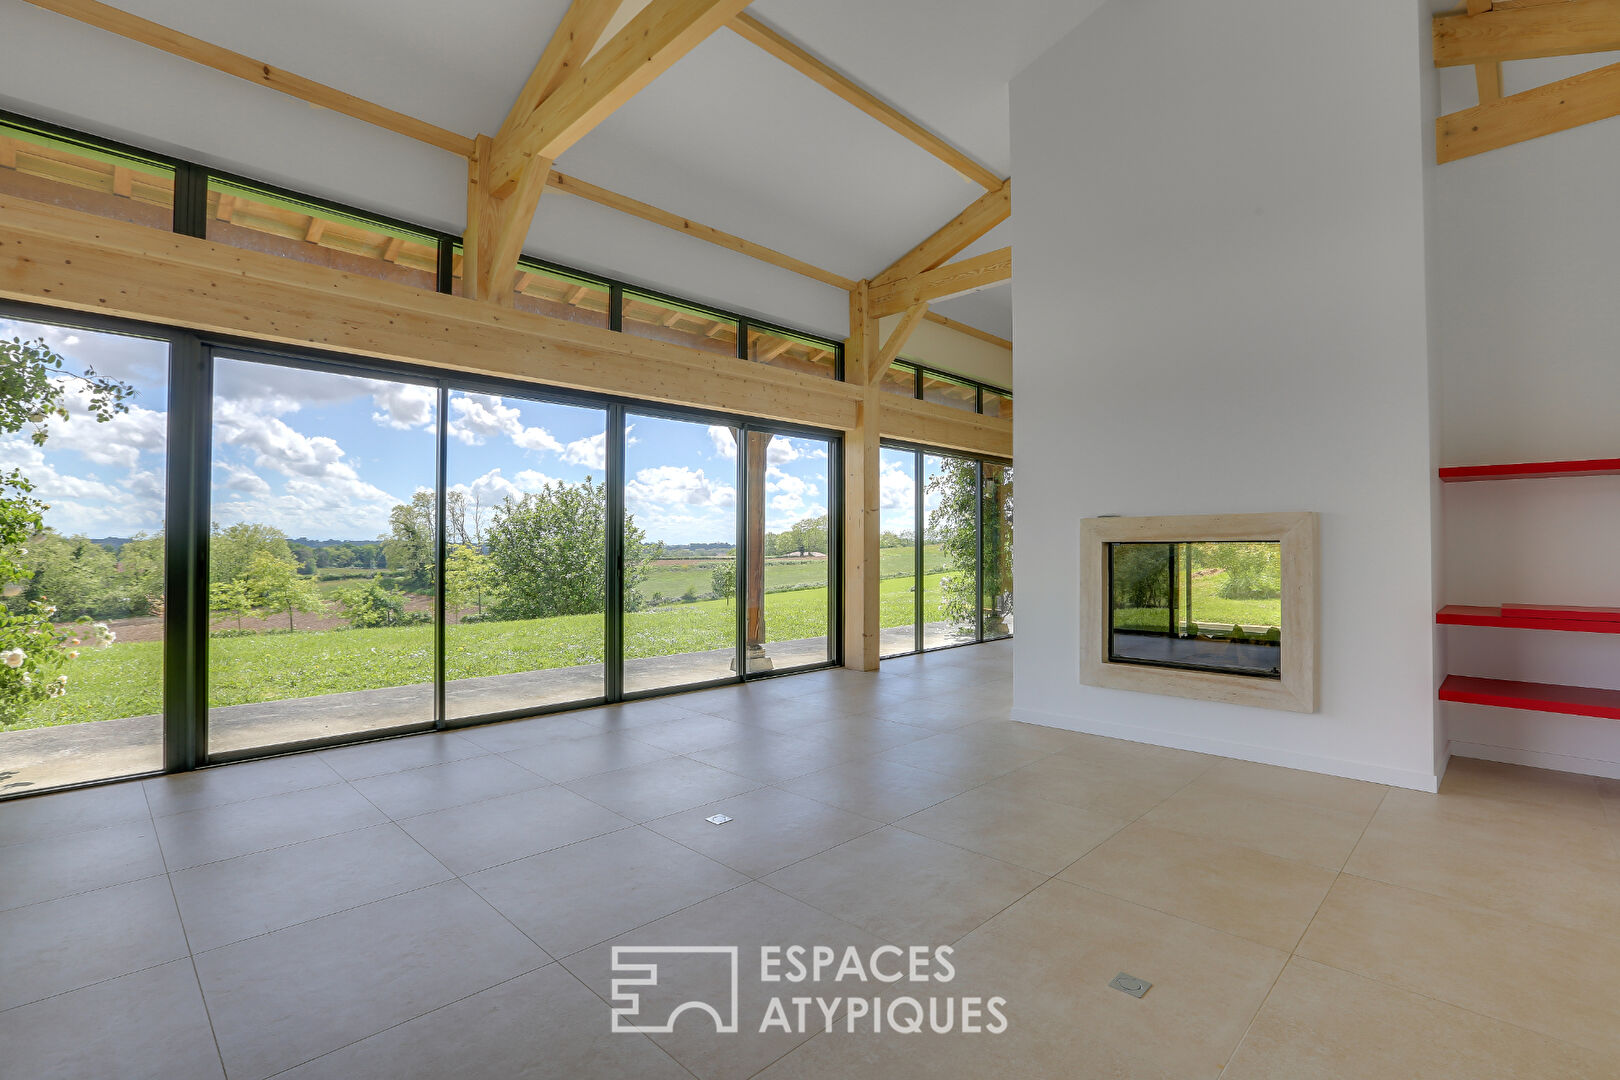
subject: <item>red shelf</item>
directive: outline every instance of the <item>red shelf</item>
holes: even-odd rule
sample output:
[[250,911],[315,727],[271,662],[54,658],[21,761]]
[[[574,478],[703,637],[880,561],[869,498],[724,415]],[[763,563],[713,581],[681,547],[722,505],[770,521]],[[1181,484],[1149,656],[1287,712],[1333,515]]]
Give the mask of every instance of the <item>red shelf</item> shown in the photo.
[[1517,605],[1506,605],[1502,607],[1485,607],[1461,605],[1446,605],[1436,614],[1436,623],[1444,625],[1460,625],[1606,634],[1620,634],[1620,614],[1616,609]]
[[1439,469],[1439,478],[1445,482],[1460,482],[1511,479],[1530,479],[1585,476],[1620,475],[1620,458],[1565,461],[1552,461],[1509,464],[1443,467]]
[[1439,691],[1439,700],[1525,710],[1612,719],[1620,719],[1620,691],[1554,684],[1523,682],[1454,675],[1447,675]]

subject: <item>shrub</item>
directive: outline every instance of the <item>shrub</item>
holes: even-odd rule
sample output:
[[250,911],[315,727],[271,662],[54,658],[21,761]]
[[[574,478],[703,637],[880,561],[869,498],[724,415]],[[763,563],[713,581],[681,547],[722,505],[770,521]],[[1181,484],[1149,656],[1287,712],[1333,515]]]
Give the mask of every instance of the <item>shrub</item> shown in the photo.
[[350,625],[355,628],[368,628],[399,625],[406,623],[403,601],[373,582],[363,586],[347,590],[340,594],[338,601]]

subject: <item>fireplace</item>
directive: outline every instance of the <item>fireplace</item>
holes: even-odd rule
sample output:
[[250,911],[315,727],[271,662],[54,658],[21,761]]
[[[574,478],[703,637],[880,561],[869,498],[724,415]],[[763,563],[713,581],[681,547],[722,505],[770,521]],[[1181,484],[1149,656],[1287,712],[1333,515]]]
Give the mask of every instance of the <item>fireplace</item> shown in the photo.
[[1312,513],[1088,518],[1082,527],[1082,682],[1092,685],[1309,712],[1315,710],[1317,519]]

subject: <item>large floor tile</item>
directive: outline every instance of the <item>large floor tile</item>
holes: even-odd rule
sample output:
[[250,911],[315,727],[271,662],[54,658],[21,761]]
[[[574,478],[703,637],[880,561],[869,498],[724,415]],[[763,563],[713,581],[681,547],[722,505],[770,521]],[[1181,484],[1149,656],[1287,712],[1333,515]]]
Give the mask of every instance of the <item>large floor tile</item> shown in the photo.
[[1341,869],[1361,835],[1372,813],[1354,813],[1210,788],[1195,791],[1189,786],[1148,811],[1141,819],[1152,825],[1253,848],[1276,856],[1309,862],[1331,870]]
[[167,877],[153,877],[0,913],[0,1009],[7,1009],[185,957],[188,949]]
[[1095,764],[1057,752],[990,780],[987,786],[994,789],[1035,796],[1051,801],[1116,817],[1132,819],[1155,807],[1182,784],[1164,781],[1143,767],[1124,771],[1111,765]]
[[153,814],[163,816],[339,783],[343,779],[319,754],[296,754],[262,761],[243,762],[152,778],[142,783]]
[[1342,874],[1297,949],[1302,956],[1600,1052],[1620,1057],[1620,939],[1600,938],[1467,907],[1425,893]]
[[157,818],[158,838],[171,871],[383,823],[387,817],[353,788],[340,784],[201,809]]
[[355,782],[353,787],[391,818],[401,818],[471,803],[548,784],[545,778],[499,755],[486,755],[377,776]]
[[1554,771],[1453,756],[1440,785],[1441,795],[1471,795],[1526,804],[1565,815],[1571,819],[1597,824],[1605,821],[1598,778],[1581,774]]
[[781,783],[783,789],[833,805],[865,817],[891,822],[956,795],[972,786],[971,781],[874,757],[854,761]]
[[325,751],[318,755],[340,776],[350,781],[383,774],[428,766],[480,755],[488,751],[466,736],[453,732],[430,732]]
[[0,1076],[22,1080],[212,1080],[223,1080],[224,1074],[191,962],[188,957],[0,1013]]
[[1389,789],[1379,784],[1244,761],[1221,758],[1190,783],[1188,790],[1223,790],[1368,816],[1373,814]]
[[775,783],[831,767],[864,755],[859,750],[818,738],[786,735],[767,730],[754,729],[740,739],[689,754],[692,759],[765,783]]
[[948,945],[1046,880],[1042,875],[891,826],[852,840],[766,877],[765,883],[893,943]]
[[399,825],[419,844],[458,875],[464,875],[632,825],[630,821],[562,787],[553,785],[399,820]]
[[1126,825],[1127,819],[1046,800],[1033,795],[998,788],[978,787],[895,822],[895,826],[1050,876],[1064,868]]
[[[648,822],[645,827],[743,873],[757,878],[880,827],[884,824],[781,789],[766,787]],[[709,815],[726,814],[733,820],[717,825],[708,821]]]
[[690,1075],[645,1036],[610,1031],[610,1008],[565,969],[553,964],[502,983],[323,1056],[282,1075],[287,1080],[442,1080],[448,1076],[469,1080],[571,1080],[588,1077],[632,1077],[650,1080],[682,1080]]
[[1285,951],[1292,951],[1335,879],[1335,872],[1308,863],[1280,858],[1253,849],[1137,822],[1127,827],[1062,872],[1062,879]]
[[[765,981],[762,970],[762,948],[775,947],[782,958],[790,947],[828,946],[838,958],[853,947],[863,959],[881,943],[873,936],[766,886],[754,883],[727,892],[564,959],[563,963],[604,998],[613,999],[614,949],[624,949],[623,964],[657,964],[657,985],[633,990],[641,998],[630,1021],[657,1027],[680,1005],[692,999],[710,1004],[729,1020],[732,995],[729,958],[710,952],[686,955],[663,952],[633,952],[636,946],[737,949],[737,1032],[719,1033],[711,1016],[694,1011],[678,1017],[673,1030],[649,1035],[695,1075],[709,1080],[743,1080],[808,1038],[810,1030],[760,1030],[772,998],[781,998],[785,1010],[796,1011],[792,998],[823,997],[832,1000],[851,993],[865,994],[880,983],[835,982],[833,969],[792,983],[784,977],[792,971],[785,961],[771,967],[782,981]],[[813,1005],[808,1014],[820,1016]]]
[[150,817],[150,810],[140,782],[125,782],[58,794],[21,798],[0,802],[0,845],[61,835]]
[[950,732],[944,732],[925,739],[905,743],[876,755],[881,759],[941,773],[976,784],[982,783],[1046,757],[1048,751],[999,739],[965,736]]
[[1392,986],[1297,957],[1290,961],[1225,1072],[1221,1080],[1361,1080],[1414,1077],[1426,1080],[1598,1080],[1614,1076],[1615,1059]]
[[854,713],[840,713],[799,729],[794,733],[837,743],[863,755],[872,754],[907,743],[930,737],[935,733],[932,729],[874,718]]
[[465,880],[493,906],[553,955],[564,956],[746,882],[748,878],[698,853],[638,827],[610,833],[470,875]]
[[757,734],[757,729],[725,718],[703,714],[692,714],[678,718],[626,729],[626,735],[672,753],[686,754],[734,741],[752,734]]
[[581,795],[635,821],[649,820],[762,786],[759,782],[681,756],[638,765],[569,782],[566,786]]
[[590,720],[601,710],[594,709],[577,712],[566,712],[486,725],[470,726],[455,733],[491,753],[506,753],[528,749],[561,738],[574,738],[600,733],[601,728]]
[[460,882],[450,881],[197,955],[196,965],[228,1074],[233,1080],[259,1080],[546,964],[550,958]]
[[560,783],[673,757],[674,753],[634,738],[629,733],[592,731],[579,736],[559,737],[504,754],[506,758],[556,783]]
[[452,873],[395,825],[383,824],[177,871],[171,877],[191,949],[199,952],[383,899],[452,877]]
[[137,819],[103,828],[0,846],[0,910],[26,905],[165,873],[165,868],[152,821]]

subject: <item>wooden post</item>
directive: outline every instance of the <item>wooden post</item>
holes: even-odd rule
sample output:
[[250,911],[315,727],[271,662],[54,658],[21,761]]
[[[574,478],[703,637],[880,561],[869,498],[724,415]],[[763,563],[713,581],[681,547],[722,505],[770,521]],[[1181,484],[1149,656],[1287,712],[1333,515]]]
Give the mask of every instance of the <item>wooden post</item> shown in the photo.
[[763,613],[765,513],[767,454],[772,435],[766,432],[748,431],[745,507],[746,509],[745,534],[747,541],[745,559],[745,591],[748,601],[745,617],[745,642],[748,671],[769,670],[769,662],[765,655],[765,623]]
[[878,320],[871,315],[868,283],[862,280],[850,294],[850,335],[845,348],[845,381],[864,388],[854,427],[845,431],[844,456],[844,665],[857,670],[877,671],[881,645],[880,574],[879,556],[881,495],[879,434],[882,395],[869,368],[877,363],[881,348]]

